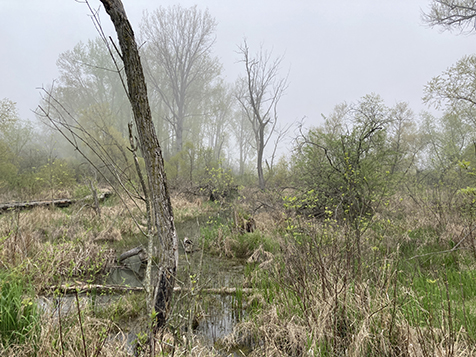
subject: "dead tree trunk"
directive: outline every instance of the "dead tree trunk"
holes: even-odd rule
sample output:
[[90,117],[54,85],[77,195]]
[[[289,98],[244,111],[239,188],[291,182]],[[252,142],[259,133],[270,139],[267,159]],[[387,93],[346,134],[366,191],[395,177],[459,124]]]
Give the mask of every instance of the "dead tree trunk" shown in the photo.
[[132,108],[139,138],[140,145],[147,172],[149,189],[149,195],[151,202],[155,245],[158,249],[159,271],[155,286],[154,303],[156,317],[155,330],[161,329],[165,325],[173,292],[178,260],[178,245],[171,204],[167,188],[162,152],[153,125],[144,76],[138,50],[133,31],[127,17],[121,0],[101,0],[115,27],[119,42],[122,58],[127,79],[128,95]]

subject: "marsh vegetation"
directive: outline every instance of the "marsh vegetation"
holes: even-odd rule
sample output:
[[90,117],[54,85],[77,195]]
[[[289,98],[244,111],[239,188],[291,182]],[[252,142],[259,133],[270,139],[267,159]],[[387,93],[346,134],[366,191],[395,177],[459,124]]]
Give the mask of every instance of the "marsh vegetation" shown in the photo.
[[[189,236],[199,248],[196,252],[186,255],[182,252],[177,284],[184,291],[176,293],[166,336],[162,337],[163,353],[181,355],[221,355],[228,350],[251,355],[381,355],[396,356],[473,355],[476,321],[475,240],[468,200],[464,195],[456,195],[442,217],[434,213],[438,202],[428,198],[431,191],[427,188],[412,197],[395,192],[369,216],[360,232],[333,214],[324,219],[304,216],[288,204],[292,199],[277,192],[241,189],[235,199],[218,202],[203,201],[177,194],[172,200],[180,236]],[[0,219],[2,236],[0,261],[2,265],[1,332],[4,355],[128,355],[147,341],[146,330],[151,317],[146,314],[145,292],[124,292],[111,295],[93,289],[69,296],[69,308],[63,292],[51,290],[53,286],[87,284],[106,285],[110,273],[118,267],[117,258],[123,252],[146,241],[116,196],[111,197],[101,206],[101,216],[86,202],[66,208],[41,208],[3,213]],[[206,288],[236,287],[234,294],[226,296],[206,293]],[[39,301],[44,295],[57,303],[47,310]],[[246,222],[253,219],[255,229],[246,232]],[[353,249],[357,233],[361,250]],[[224,273],[216,280],[217,271]]]

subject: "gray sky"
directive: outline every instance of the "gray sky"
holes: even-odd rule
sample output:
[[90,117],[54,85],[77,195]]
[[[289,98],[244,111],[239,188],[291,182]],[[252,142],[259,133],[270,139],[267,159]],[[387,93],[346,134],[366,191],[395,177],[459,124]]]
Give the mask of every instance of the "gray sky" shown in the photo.
[[[246,37],[253,53],[261,44],[275,55],[285,55],[281,72],[284,77],[289,70],[289,87],[279,109],[280,119],[286,122],[298,121],[305,116],[309,125],[321,123],[321,113],[329,114],[337,103],[354,101],[368,93],[378,93],[390,107],[399,101],[407,101],[416,113],[426,108],[421,101],[424,85],[474,48],[476,37],[459,35],[428,28],[421,21],[421,10],[427,8],[430,0],[245,0],[235,1],[223,0],[183,1],[122,0],[136,33],[144,10],[179,3],[185,6],[197,5],[202,8],[208,8],[218,23],[215,53],[222,61],[227,79],[233,82],[242,69],[236,51],[238,44]],[[35,88],[49,85],[57,75],[56,61],[60,53],[72,49],[76,43],[97,37],[86,4],[70,0],[0,0],[0,99],[6,97],[17,102],[21,117],[27,119],[35,117],[31,112],[39,102],[39,91]],[[101,19],[106,33],[116,38],[108,17],[101,7]],[[90,0],[91,7],[100,8],[99,0]]]

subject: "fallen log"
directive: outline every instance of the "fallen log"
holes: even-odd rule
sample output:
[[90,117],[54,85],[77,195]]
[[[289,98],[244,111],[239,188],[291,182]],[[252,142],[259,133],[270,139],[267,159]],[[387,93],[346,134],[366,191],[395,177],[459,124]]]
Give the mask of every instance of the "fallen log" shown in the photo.
[[[65,284],[63,285],[51,286],[44,289],[42,293],[49,295],[55,293],[65,294],[82,293],[90,293],[94,292],[99,293],[113,293],[136,292],[146,291],[143,287],[130,287],[122,285],[110,285],[88,284],[81,284],[71,285]],[[256,289],[246,288],[240,289],[223,287],[221,288],[212,288],[194,289],[195,293],[200,293],[222,295],[233,295],[239,292],[246,294],[252,294]],[[186,292],[190,292],[190,288],[178,287],[174,287],[174,293]]]
[[[8,211],[15,210],[20,210],[31,209],[37,207],[61,207],[59,208],[67,207],[75,203],[84,201],[93,197],[91,195],[81,199],[60,199],[46,200],[36,201],[16,202],[6,203],[0,204],[0,214]],[[103,201],[114,193],[110,191],[106,191],[101,193],[98,197],[99,201]]]
[[47,295],[55,293],[63,294],[84,293],[90,293],[94,292],[99,293],[110,293],[133,292],[137,292],[144,291],[144,287],[131,287],[119,285],[110,285],[88,284],[79,284],[73,285],[66,284],[60,285],[47,287],[43,289],[43,293],[47,294]]
[[[199,289],[201,288],[196,289],[198,292],[207,294],[226,295],[233,295],[239,292],[243,293],[244,294],[250,294],[256,291],[255,289],[249,288],[240,288],[242,289],[236,288],[223,287],[221,288],[207,288]],[[175,287],[173,292],[189,292],[191,288]]]
[[[145,250],[142,246],[138,246],[125,252],[121,254],[118,260],[119,264],[120,263],[128,258],[142,253],[143,255],[146,254]],[[142,256],[141,259],[142,261]]]

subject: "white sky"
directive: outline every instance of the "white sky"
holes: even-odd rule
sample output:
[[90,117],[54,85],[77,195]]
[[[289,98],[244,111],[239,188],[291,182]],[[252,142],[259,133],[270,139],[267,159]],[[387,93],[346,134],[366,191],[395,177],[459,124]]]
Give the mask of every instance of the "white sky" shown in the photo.
[[[253,53],[262,44],[277,56],[285,54],[282,71],[284,77],[289,70],[289,87],[279,107],[280,119],[286,122],[300,121],[304,116],[308,125],[315,125],[321,122],[321,113],[328,115],[337,103],[354,101],[368,93],[378,93],[390,107],[399,101],[407,101],[416,113],[426,108],[421,101],[424,85],[474,48],[476,37],[459,35],[428,28],[421,21],[421,10],[427,8],[430,0],[244,0],[236,1],[224,0],[182,1],[122,0],[136,33],[144,10],[179,3],[185,6],[197,5],[202,8],[207,8],[218,23],[215,53],[222,61],[227,79],[232,83],[242,69],[236,51],[238,44],[246,37]],[[55,64],[59,54],[73,48],[75,44],[97,36],[86,5],[73,0],[0,0],[0,99],[5,97],[17,102],[21,117],[27,119],[35,117],[31,112],[39,102],[38,87],[49,85],[58,74]],[[109,17],[101,7],[101,17],[106,33],[116,39]],[[99,0],[90,0],[91,7],[100,8]]]

